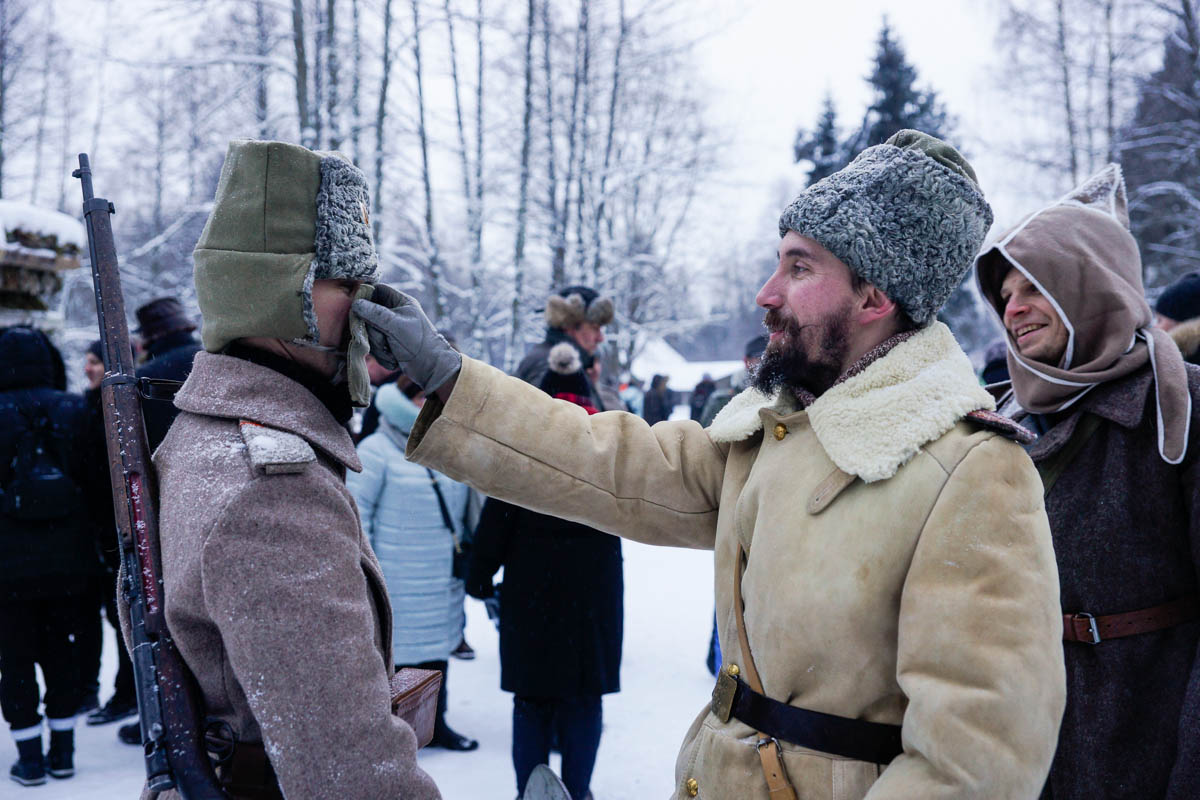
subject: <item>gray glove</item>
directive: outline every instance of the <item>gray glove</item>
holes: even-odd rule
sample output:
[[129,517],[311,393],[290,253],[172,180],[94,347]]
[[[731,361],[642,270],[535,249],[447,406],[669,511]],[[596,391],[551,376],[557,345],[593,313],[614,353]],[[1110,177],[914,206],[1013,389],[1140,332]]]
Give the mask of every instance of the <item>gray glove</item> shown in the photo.
[[388,369],[400,369],[428,393],[433,392],[456,375],[461,368],[461,356],[435,329],[415,299],[384,284],[377,284],[370,300],[362,299],[355,300],[351,310],[365,322],[371,353],[381,365]]

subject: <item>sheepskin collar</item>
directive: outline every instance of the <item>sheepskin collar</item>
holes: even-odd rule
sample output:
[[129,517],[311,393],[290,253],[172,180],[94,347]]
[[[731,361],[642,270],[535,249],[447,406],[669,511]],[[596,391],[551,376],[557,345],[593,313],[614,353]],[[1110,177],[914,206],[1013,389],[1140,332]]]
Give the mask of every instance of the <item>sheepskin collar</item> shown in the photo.
[[[869,483],[890,478],[924,445],[941,437],[966,415],[980,409],[995,410],[994,400],[977,380],[972,365],[945,324],[934,322],[851,376],[831,388],[805,408],[816,437],[832,461],[840,469]],[[751,388],[734,397],[714,420],[708,432],[715,442],[734,442],[749,438],[763,427],[762,410],[784,415],[797,411],[797,402],[786,389],[770,396]]]

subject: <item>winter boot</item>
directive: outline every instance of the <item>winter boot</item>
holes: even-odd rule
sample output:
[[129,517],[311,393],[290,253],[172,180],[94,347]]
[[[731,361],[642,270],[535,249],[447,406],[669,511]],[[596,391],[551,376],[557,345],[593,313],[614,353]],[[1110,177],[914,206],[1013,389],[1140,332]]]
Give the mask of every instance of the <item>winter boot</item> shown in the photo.
[[40,731],[37,736],[16,741],[19,757],[18,761],[14,763],[10,770],[10,779],[24,786],[30,786],[44,784],[46,779],[42,753],[42,741]]
[[74,729],[56,730],[52,728],[50,732],[50,739],[49,748],[46,758],[46,770],[50,776],[59,779],[71,778],[75,773],[73,762],[74,744]]

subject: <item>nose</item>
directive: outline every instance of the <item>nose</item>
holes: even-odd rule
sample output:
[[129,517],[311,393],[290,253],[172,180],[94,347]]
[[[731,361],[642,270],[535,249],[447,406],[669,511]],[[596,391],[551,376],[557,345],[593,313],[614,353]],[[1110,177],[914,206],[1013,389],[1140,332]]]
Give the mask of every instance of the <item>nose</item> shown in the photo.
[[1029,311],[1029,305],[1020,299],[1014,294],[1006,303],[1003,316],[1006,327],[1015,318]]
[[779,273],[777,272],[770,276],[756,295],[756,304],[766,309],[774,309],[782,306],[782,296],[779,286]]

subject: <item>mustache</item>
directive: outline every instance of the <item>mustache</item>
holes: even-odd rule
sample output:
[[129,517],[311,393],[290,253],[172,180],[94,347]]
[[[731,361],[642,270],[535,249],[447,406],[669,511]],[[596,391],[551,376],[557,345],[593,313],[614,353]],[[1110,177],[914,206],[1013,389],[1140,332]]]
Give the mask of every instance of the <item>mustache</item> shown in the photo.
[[768,309],[765,315],[763,323],[764,327],[771,333],[785,332],[791,334],[797,333],[801,327],[791,315],[783,313],[780,309]]

